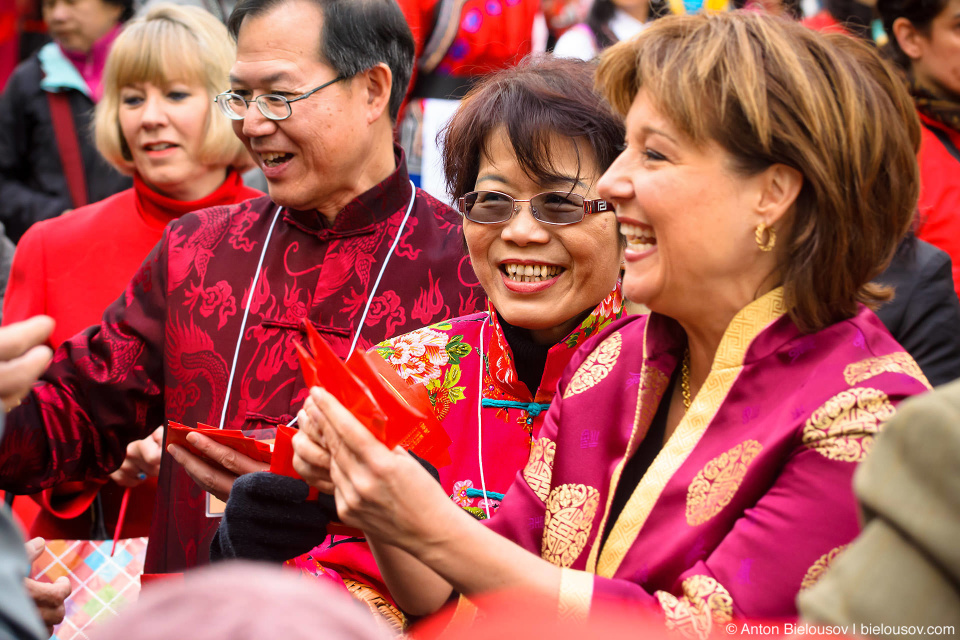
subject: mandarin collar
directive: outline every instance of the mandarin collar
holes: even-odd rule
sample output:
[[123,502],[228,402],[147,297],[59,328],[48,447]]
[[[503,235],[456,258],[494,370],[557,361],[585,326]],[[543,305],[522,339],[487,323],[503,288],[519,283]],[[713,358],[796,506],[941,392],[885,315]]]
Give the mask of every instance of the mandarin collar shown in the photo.
[[350,236],[372,233],[376,225],[399,211],[405,211],[410,204],[413,189],[408,174],[404,152],[399,145],[394,144],[394,153],[396,169],[385,179],[347,204],[337,215],[332,225],[316,211],[299,211],[284,207],[284,220],[306,232],[318,235]]
[[[530,399],[530,393],[525,384],[518,380],[514,361],[515,357],[502,329],[498,312],[488,298],[487,305],[488,314],[486,321],[492,328],[492,333],[487,343],[489,373],[496,381],[499,388],[517,398],[534,400],[538,402],[549,402],[553,396],[562,371],[577,348],[590,337],[599,333],[611,323],[623,316],[624,310],[621,283],[618,279],[613,290],[589,313],[585,319],[564,338],[549,347],[540,385],[534,397]],[[555,366],[559,361],[561,366]]]

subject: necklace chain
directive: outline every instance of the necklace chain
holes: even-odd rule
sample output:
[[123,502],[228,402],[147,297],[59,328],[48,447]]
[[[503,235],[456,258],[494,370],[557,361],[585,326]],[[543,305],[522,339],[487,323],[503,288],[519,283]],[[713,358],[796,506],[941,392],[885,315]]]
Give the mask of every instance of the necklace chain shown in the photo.
[[686,411],[690,408],[692,401],[691,397],[690,378],[690,352],[688,348],[685,352],[682,364],[681,381],[681,386],[683,402]]

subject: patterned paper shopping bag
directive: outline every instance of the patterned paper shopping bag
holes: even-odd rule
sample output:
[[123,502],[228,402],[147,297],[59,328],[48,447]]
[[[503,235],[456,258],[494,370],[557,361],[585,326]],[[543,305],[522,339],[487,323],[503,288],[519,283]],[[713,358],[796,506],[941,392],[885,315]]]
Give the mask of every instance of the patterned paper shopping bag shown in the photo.
[[110,555],[113,544],[112,540],[47,540],[44,553],[34,562],[31,573],[33,578],[42,582],[52,582],[61,576],[68,576],[73,591],[65,603],[65,619],[55,630],[53,638],[57,640],[87,640],[86,634],[91,628],[116,615],[123,607],[137,599],[147,546],[147,537],[118,540],[114,554]]

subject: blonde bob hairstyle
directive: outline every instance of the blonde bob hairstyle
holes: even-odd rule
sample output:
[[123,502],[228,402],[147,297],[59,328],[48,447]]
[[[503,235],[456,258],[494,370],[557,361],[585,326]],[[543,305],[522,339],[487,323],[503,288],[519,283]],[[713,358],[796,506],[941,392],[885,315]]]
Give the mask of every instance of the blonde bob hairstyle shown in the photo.
[[212,101],[225,85],[235,57],[235,46],[224,25],[208,12],[200,8],[162,3],[154,6],[145,14],[127,23],[113,45],[104,69],[104,93],[97,106],[94,120],[95,140],[98,150],[117,169],[129,175],[134,171],[132,157],[119,125],[120,93],[123,87],[146,82],[162,87],[172,82],[188,82],[204,85],[210,99],[204,138],[199,150],[200,162],[208,166],[234,166],[241,168],[251,164],[248,153],[234,133],[231,122],[220,114]]
[[[792,22],[755,13],[731,12],[722,14],[673,16],[656,21],[636,38],[615,45],[603,55],[597,77],[598,87],[616,110],[625,115],[641,87],[659,111],[698,147],[712,140],[732,155],[732,169],[741,175],[753,175],[777,163],[795,168],[804,178],[801,190],[777,237],[777,273],[792,320],[802,331],[811,332],[856,315],[858,302],[874,307],[892,296],[890,291],[870,282],[883,271],[911,223],[917,203],[920,181],[913,143],[920,127],[914,112],[902,109],[910,98],[891,70],[867,45],[851,42],[838,46],[834,40]],[[867,69],[862,65],[865,58],[876,62]]]

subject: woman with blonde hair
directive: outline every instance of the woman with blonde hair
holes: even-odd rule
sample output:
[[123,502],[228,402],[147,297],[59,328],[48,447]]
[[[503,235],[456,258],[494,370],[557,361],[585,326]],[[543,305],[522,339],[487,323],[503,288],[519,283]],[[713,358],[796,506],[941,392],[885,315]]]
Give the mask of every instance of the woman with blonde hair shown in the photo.
[[795,596],[815,581],[858,530],[857,509],[850,485],[854,469],[899,401],[929,388],[922,373],[869,309],[890,294],[869,281],[881,272],[911,221],[919,187],[913,149],[916,121],[904,125],[899,104],[876,79],[861,73],[857,57],[802,26],[752,12],[665,17],[628,42],[615,45],[601,58],[598,83],[615,110],[626,115],[626,145],[598,184],[599,196],[613,203],[627,244],[623,294],[650,307],[651,315],[621,319],[581,347],[568,365],[528,461],[487,527],[460,513],[410,455],[383,447],[325,390],[313,389],[301,427],[315,447],[328,449],[338,512],[345,523],[363,529],[398,605],[414,615],[435,612],[455,591],[468,598],[487,591],[518,589],[553,600],[562,614],[587,617],[597,602],[608,598],[659,609],[670,625],[701,637],[735,617],[796,618]]
[[[197,8],[160,4],[129,23],[114,44],[105,68],[104,93],[94,117],[97,149],[114,167],[133,177],[135,187],[63,216],[36,224],[23,236],[16,253],[4,307],[4,318],[8,323],[45,313],[58,323],[50,341],[54,348],[79,331],[98,324],[105,308],[122,293],[132,275],[160,238],[167,223],[189,212],[212,206],[233,204],[263,194],[244,186],[238,171],[251,165],[247,152],[234,134],[229,122],[212,111],[213,97],[221,91],[234,59],[234,46],[224,26],[210,14]],[[129,445],[127,459],[106,487],[85,482],[44,492],[40,501],[44,509],[31,530],[34,535],[56,538],[86,538],[113,535],[123,490],[156,475],[159,464],[161,432],[159,428],[152,437]],[[155,486],[152,481],[132,496],[124,535],[147,535]],[[80,517],[92,508],[95,517]],[[93,503],[99,491],[103,504]]]

